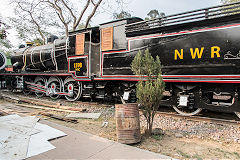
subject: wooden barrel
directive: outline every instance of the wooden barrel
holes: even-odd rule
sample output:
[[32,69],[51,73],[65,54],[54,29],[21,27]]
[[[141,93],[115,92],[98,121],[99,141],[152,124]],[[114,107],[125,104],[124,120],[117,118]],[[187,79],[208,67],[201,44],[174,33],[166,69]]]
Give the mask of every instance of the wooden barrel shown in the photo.
[[126,144],[131,144],[140,142],[141,138],[140,128],[139,111],[138,105],[135,103],[131,103],[133,104],[116,104],[115,107],[116,126],[117,136],[118,142]]

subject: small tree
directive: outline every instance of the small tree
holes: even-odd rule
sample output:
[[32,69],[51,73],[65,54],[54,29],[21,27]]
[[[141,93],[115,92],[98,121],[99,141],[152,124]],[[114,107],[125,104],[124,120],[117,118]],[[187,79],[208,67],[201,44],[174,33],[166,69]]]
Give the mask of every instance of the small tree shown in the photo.
[[147,121],[147,128],[145,132],[146,135],[149,136],[152,134],[152,130],[154,117],[160,105],[163,93],[165,88],[165,84],[162,78],[162,74],[161,69],[162,68],[160,60],[158,56],[157,55],[156,60],[151,56],[148,49],[145,52],[144,56],[143,57],[141,51],[138,52],[138,53],[135,57],[131,65],[133,73],[139,76],[141,80],[137,83],[136,90],[136,95],[138,99],[138,103],[142,105],[141,106],[143,110],[143,114],[145,117]]

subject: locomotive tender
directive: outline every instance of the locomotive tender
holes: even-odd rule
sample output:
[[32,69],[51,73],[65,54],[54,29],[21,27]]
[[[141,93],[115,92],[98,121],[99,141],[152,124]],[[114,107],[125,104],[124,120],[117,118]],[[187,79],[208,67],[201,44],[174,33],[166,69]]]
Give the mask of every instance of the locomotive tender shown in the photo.
[[[163,104],[170,105],[180,114],[191,115],[198,114],[202,109],[206,109],[223,112],[235,112],[239,117],[240,107],[240,25],[240,3],[218,6],[167,16],[153,20],[145,21],[136,17],[118,20],[102,24],[98,27],[94,27],[71,32],[67,38],[61,39],[56,39],[56,37],[51,37],[48,44],[40,46],[30,46],[16,50],[14,56],[11,56],[11,62],[13,66],[12,72],[5,68],[5,71],[1,73],[1,84],[6,83],[8,89],[20,89],[26,94],[33,92],[39,97],[46,95],[54,99],[64,96],[70,101],[75,101],[83,97],[102,99],[106,100],[119,99],[126,102],[136,102],[135,89],[135,84],[139,80],[139,76],[133,75],[130,65],[136,54],[140,51],[149,50],[152,56],[159,56],[162,64],[163,79],[166,83],[166,90],[164,93]],[[2,69],[5,65],[6,59],[2,53],[0,64]]]

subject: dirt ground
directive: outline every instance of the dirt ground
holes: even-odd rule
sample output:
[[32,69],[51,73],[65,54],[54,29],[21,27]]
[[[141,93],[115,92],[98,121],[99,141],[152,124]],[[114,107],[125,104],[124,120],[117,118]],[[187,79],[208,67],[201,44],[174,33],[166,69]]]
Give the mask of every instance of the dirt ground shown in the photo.
[[[240,144],[236,143],[226,143],[209,140],[194,138],[189,138],[183,137],[177,138],[173,133],[167,132],[162,135],[156,135],[149,138],[142,136],[142,141],[139,143],[132,146],[134,146],[151,151],[169,156],[174,158],[181,159],[199,159],[197,160],[204,159],[240,159]],[[97,120],[87,119],[79,119],[77,124],[71,123],[50,118],[46,117],[40,117],[50,121],[72,128],[85,132],[86,132],[115,141],[117,140],[116,133],[115,119],[112,117],[108,119],[108,123],[107,127],[102,127],[103,121],[104,123],[105,118],[101,117]],[[10,110],[18,110],[26,112],[25,114],[30,115],[34,115],[41,111],[36,109],[28,109],[17,106],[12,105],[14,104],[9,105],[9,102],[0,101],[0,108],[7,108]],[[55,114],[64,115],[63,113],[57,112],[50,112]],[[28,113],[25,111],[27,110],[30,112]],[[142,132],[144,130],[142,127]],[[8,106],[9,107],[3,107]]]
[[[166,155],[174,158],[181,159],[199,159],[197,160],[204,159],[240,159],[240,144],[234,143],[223,143],[211,140],[206,140],[194,138],[191,139],[187,138],[177,138],[171,133],[166,133],[163,135],[159,135],[148,138],[142,136],[142,140],[141,143],[135,144],[136,147],[158,153]],[[61,121],[50,119],[49,120],[59,124],[86,132],[116,141],[117,140],[116,133],[116,129],[115,122],[114,118],[111,118],[107,127],[102,127],[103,119],[99,118],[101,119],[95,120],[78,119],[79,124],[74,124],[68,123]]]

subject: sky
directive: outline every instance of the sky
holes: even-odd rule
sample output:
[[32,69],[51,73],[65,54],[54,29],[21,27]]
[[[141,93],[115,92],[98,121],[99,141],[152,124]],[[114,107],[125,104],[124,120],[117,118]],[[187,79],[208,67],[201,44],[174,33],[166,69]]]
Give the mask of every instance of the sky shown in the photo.
[[144,18],[151,9],[157,9],[161,12],[163,12],[167,15],[174,14],[187,11],[204,8],[213,6],[218,5],[220,4],[220,0],[132,0],[132,2],[130,4],[129,8],[133,10],[135,16],[139,16],[142,18]]
[[[167,15],[179,13],[193,10],[198,9],[205,8],[221,4],[221,0],[129,0],[125,3],[124,10],[125,10],[131,13],[132,16],[139,17],[144,19],[149,11],[153,9],[157,9],[159,12],[163,12]],[[108,8],[105,13],[99,14],[92,19],[92,23],[93,25],[97,25],[102,23],[107,22],[112,20],[112,16],[110,14],[112,9],[110,7],[108,11]],[[0,15],[5,18],[5,17],[14,16],[13,7],[9,4],[9,0],[1,0],[0,11]],[[15,46],[19,45],[20,41],[18,39],[17,41],[16,31],[13,30],[15,29],[8,30],[9,33],[8,38],[11,42]],[[74,0],[77,1],[81,1],[79,0]],[[109,0],[110,3],[111,0]]]
[[[167,15],[180,13],[197,9],[205,8],[214,6],[219,5],[221,4],[221,0],[128,0],[128,2],[126,4],[126,8],[124,8],[125,10],[130,11],[131,15],[137,17],[143,18],[144,19],[149,11],[153,9],[157,9],[159,12],[163,12]],[[99,19],[100,16],[109,17],[110,17],[109,19],[104,18],[105,23],[106,22],[109,20],[111,20],[111,17],[111,16],[104,14],[106,15],[99,15],[99,17],[95,17],[93,20],[97,23],[99,21],[99,23],[103,23],[99,20],[102,20],[102,18]]]

